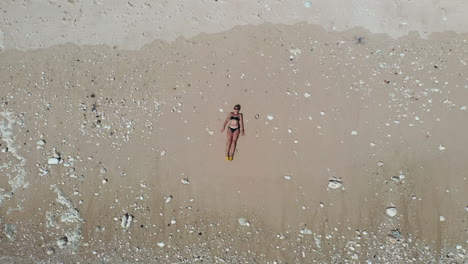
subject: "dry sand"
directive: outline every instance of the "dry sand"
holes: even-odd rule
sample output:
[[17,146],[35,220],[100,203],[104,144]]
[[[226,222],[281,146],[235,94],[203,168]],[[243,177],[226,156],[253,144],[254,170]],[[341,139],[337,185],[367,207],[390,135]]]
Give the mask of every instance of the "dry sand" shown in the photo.
[[[468,81],[468,34],[432,33],[425,39],[415,33],[396,39],[357,28],[342,32],[329,32],[322,27],[304,23],[289,25],[265,24],[237,26],[227,31],[177,39],[173,42],[153,41],[137,50],[123,50],[103,45],[84,45],[64,44],[28,51],[7,50],[0,54],[0,144],[0,202],[1,208],[0,260],[9,263],[467,263],[468,201],[467,187]],[[224,160],[225,135],[218,132],[227,114],[237,102],[241,104],[245,119],[246,136],[240,138],[234,162]]]

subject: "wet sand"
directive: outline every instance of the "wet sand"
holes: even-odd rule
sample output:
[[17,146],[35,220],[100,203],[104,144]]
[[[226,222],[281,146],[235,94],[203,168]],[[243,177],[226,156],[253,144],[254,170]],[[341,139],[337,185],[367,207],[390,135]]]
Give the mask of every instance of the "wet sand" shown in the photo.
[[[414,33],[397,39],[359,29],[342,32],[327,32],[321,27],[302,23],[291,26],[265,23],[257,26],[237,26],[228,31],[212,34],[201,34],[189,39],[178,38],[173,42],[155,41],[134,52],[102,45],[59,45],[31,51],[8,50],[0,55],[1,115],[1,190],[0,194],[2,227],[0,259],[12,263],[230,263],[466,263],[468,198],[466,170],[468,119],[467,34],[435,33],[424,39]],[[240,137],[234,161],[224,161],[225,136],[219,130],[227,114],[239,102],[244,113],[246,136]]]

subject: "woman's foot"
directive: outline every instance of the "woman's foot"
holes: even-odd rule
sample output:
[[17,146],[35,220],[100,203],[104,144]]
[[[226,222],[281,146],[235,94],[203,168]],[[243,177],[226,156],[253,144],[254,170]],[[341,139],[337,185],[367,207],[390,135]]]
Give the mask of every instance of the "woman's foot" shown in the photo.
[[233,157],[229,157],[229,160],[232,161],[233,159]]
[[226,156],[226,160],[230,160],[230,157]]

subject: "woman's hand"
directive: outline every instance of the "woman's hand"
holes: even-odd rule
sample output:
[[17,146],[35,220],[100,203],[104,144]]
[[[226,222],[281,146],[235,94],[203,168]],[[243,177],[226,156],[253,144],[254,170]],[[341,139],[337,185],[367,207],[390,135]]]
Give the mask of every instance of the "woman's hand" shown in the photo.
[[245,132],[243,131],[241,131],[241,135],[244,136],[245,136]]
[[225,129],[224,127],[220,129],[220,132],[223,133]]

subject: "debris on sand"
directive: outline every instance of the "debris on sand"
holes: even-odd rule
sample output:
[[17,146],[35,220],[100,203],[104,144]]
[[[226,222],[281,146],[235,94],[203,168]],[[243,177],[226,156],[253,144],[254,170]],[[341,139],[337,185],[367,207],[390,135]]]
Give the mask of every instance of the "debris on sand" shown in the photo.
[[291,176],[290,175],[286,175],[285,174],[284,179],[289,180],[291,180]]
[[183,178],[185,179],[181,179],[181,182],[186,185],[190,184],[190,183],[188,178]]
[[399,241],[399,240],[403,239],[403,237],[399,229],[395,229],[391,230],[389,235],[390,237],[395,239]]
[[43,149],[46,142],[44,142],[46,141],[42,139],[36,142],[36,148],[39,149]]
[[9,239],[13,241],[14,239],[15,241],[16,226],[11,224],[6,224],[4,228],[5,228],[4,233],[8,238]]
[[55,253],[55,249],[52,247],[48,247],[46,251],[47,255],[51,255]]
[[333,177],[329,179],[328,187],[332,189],[337,189],[342,187],[342,183],[341,179],[338,179],[334,177]]
[[167,196],[165,198],[165,203],[167,204],[171,202],[173,198],[173,196],[171,195]]
[[60,163],[61,161],[61,159],[59,158],[52,157],[54,158],[49,158],[48,160],[48,164],[52,165],[56,165]]
[[62,249],[67,246],[68,242],[68,238],[65,236],[57,240],[57,244],[60,249]]
[[394,207],[388,207],[386,210],[386,214],[391,217],[393,217],[397,215],[397,209]]
[[133,219],[133,215],[131,215],[127,213],[122,217],[121,226],[122,228],[126,228],[130,227],[131,224]]
[[61,155],[57,152],[55,146],[53,149],[53,155],[52,157],[48,159],[48,164],[52,165],[56,165],[63,162],[62,158],[61,160]]
[[292,49],[290,49],[290,60],[292,60],[300,55],[302,51],[300,50],[302,49],[296,48]]
[[301,230],[300,229],[300,233],[304,235],[311,235],[314,233],[312,231],[306,228]]
[[249,226],[251,225],[249,221],[248,221],[244,218],[239,218],[238,221],[241,226]]

